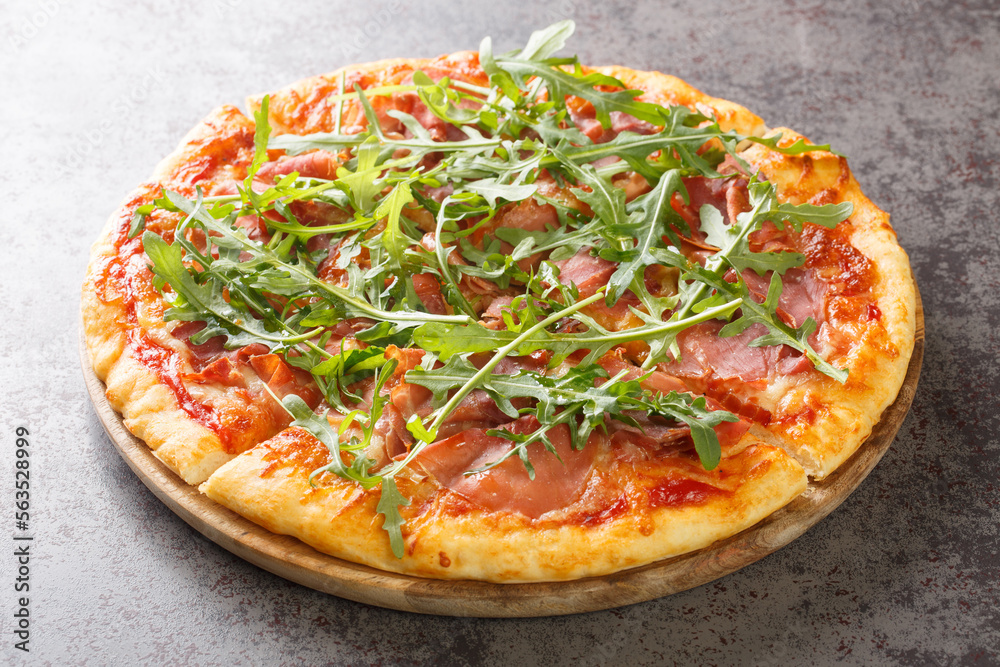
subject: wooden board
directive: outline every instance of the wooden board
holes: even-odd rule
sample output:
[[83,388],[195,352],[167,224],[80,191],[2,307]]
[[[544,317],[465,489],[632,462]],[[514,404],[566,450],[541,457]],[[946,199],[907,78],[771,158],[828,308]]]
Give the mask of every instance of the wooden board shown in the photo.
[[127,464],[156,496],[187,523],[214,542],[251,563],[294,582],[344,598],[403,611],[454,616],[519,617],[572,614],[624,606],[676,593],[713,581],[758,560],[791,542],[834,510],[861,483],[889,448],[911,405],[919,379],[924,347],[923,306],[917,293],[916,340],[905,381],[895,402],[885,412],[868,439],[853,457],[822,482],[812,482],[804,494],[748,530],[694,552],[611,575],[558,583],[500,584],[472,581],[432,580],[385,572],[322,554],[293,537],[276,535],[223,507],[189,486],[152,455],[150,449],[124,427],[121,416],[108,405],[104,384],[93,374],[81,333],[81,357],[88,390],[102,424]]

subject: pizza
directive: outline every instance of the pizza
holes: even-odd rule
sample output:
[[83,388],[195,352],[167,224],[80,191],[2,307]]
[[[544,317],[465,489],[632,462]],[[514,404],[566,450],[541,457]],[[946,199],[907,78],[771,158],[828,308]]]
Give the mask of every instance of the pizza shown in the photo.
[[112,216],[93,251],[82,295],[84,333],[93,367],[125,424],[167,467],[210,498],[277,534],[291,535],[329,555],[403,574],[500,582],[557,581],[611,573],[699,549],[747,528],[781,508],[842,465],[863,443],[902,385],[914,341],[915,289],[907,259],[885,214],[864,196],[844,157],[786,128],[772,128],[740,105],[703,94],[673,76],[618,67],[590,67],[557,55],[574,27],[565,21],[533,34],[524,48],[500,56],[485,39],[479,51],[350,66],[249,100],[250,115],[224,105],[202,120]]

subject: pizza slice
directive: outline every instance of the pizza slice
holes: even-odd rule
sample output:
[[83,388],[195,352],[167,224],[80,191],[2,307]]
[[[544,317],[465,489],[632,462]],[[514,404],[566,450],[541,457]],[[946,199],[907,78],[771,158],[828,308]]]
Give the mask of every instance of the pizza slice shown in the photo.
[[211,498],[275,533],[292,535],[324,553],[385,570],[425,577],[484,580],[504,583],[565,580],[601,575],[696,550],[754,525],[801,494],[807,486],[802,467],[782,450],[748,437],[723,447],[720,465],[707,472],[689,449],[657,450],[614,444],[604,434],[593,437],[583,450],[573,450],[566,426],[551,435],[559,459],[536,444],[528,452],[534,464],[534,480],[519,460],[509,459],[496,468],[469,476],[464,473],[506,452],[510,441],[470,428],[426,450],[407,476],[398,478],[398,492],[410,502],[401,509],[403,547],[401,557],[395,556],[379,516],[380,493],[329,473],[310,475],[330,463],[330,450],[307,431],[293,427],[222,466],[200,489]]
[[153,180],[137,189],[108,222],[100,240],[93,246],[91,261],[82,292],[83,327],[89,353],[97,376],[106,383],[109,404],[123,414],[125,426],[150,446],[156,456],[188,483],[199,484],[224,462],[284,429],[292,420],[271,395],[297,394],[315,406],[319,398],[309,374],[292,368],[259,343],[226,350],[221,336],[199,337],[206,324],[202,321],[168,320],[163,315],[169,307],[149,271],[149,250],[134,232],[139,218],[147,230],[170,240],[183,215],[155,206],[167,189],[192,196],[199,187],[211,196],[234,191],[235,184],[244,178],[254,150],[254,124],[234,107],[221,107],[190,132],[175,152],[158,166]]

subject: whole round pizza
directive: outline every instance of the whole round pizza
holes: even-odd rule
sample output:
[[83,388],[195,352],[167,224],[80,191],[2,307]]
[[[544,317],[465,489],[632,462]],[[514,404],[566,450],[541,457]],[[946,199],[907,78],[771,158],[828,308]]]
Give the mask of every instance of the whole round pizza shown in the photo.
[[584,65],[558,55],[574,26],[565,21],[533,34],[523,49],[499,56],[485,39],[479,51],[351,66],[249,101],[252,119],[229,105],[213,111],[120,207],[95,245],[83,291],[84,334],[93,366],[125,424],[176,474],[214,500],[275,533],[291,535],[329,555],[408,575],[503,582],[556,581],[611,573],[701,548],[750,527],[835,470],[859,448],[902,385],[914,341],[915,291],[908,262],[884,213],[863,195],[843,156],[665,74]]

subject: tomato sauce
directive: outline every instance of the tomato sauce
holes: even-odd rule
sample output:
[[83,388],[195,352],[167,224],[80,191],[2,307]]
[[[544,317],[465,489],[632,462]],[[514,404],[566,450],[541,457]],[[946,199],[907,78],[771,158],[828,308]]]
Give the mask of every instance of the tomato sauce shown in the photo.
[[180,370],[180,360],[177,353],[156,343],[137,325],[137,300],[150,297],[153,287],[145,275],[145,262],[139,262],[136,257],[145,253],[140,238],[128,239],[131,217],[136,208],[152,198],[152,188],[147,192],[138,195],[124,207],[113,237],[115,255],[107,259],[95,279],[96,292],[106,303],[120,298],[125,309],[128,324],[126,338],[127,346],[137,361],[156,375],[160,382],[173,392],[180,408],[196,421],[218,435],[224,447],[228,447],[230,439],[215,410],[194,399],[183,385]]
[[700,504],[715,496],[728,495],[728,492],[698,481],[682,478],[667,478],[649,489],[648,495],[651,507],[657,508],[664,507],[675,508],[687,505]]

